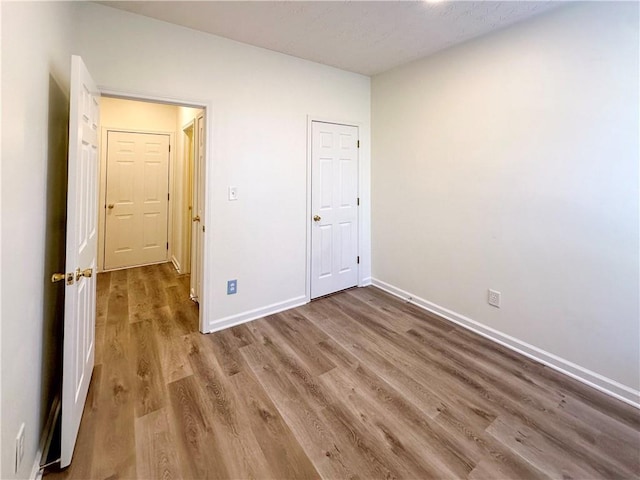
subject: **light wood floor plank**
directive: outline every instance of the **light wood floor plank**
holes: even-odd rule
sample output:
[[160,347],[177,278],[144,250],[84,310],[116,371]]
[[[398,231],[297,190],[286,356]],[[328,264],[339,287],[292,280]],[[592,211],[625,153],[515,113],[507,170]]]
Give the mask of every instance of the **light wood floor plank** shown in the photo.
[[135,420],[136,456],[137,474],[140,479],[158,479],[169,480],[182,478],[175,447],[175,439],[172,434],[168,418],[167,409],[161,408]]
[[135,406],[136,416],[140,417],[153,412],[164,406],[166,397],[165,384],[161,369],[155,330],[153,322],[149,320],[144,320],[130,325],[133,356],[136,366],[136,397]]

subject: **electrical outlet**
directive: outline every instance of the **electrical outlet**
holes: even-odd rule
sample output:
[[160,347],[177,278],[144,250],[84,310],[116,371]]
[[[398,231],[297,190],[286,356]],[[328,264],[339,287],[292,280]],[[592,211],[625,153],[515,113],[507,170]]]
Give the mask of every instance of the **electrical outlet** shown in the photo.
[[232,295],[237,293],[237,280],[235,279],[233,280],[229,280],[227,283],[227,295]]
[[15,463],[15,473],[19,472],[18,471],[24,456],[25,440],[25,425],[26,424],[22,423],[19,429],[18,433],[16,437]]
[[500,308],[501,296],[501,292],[496,291],[489,288],[488,293],[488,303],[493,306],[499,308]]
[[228,191],[228,197],[229,201],[234,201],[238,199],[238,187],[234,186],[229,186]]

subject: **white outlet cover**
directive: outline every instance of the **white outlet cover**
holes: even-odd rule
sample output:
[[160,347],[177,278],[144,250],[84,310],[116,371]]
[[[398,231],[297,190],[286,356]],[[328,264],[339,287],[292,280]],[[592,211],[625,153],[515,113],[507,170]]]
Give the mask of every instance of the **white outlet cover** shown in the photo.
[[500,308],[501,294],[501,292],[495,290],[489,289],[488,292],[488,303],[491,305],[495,307]]

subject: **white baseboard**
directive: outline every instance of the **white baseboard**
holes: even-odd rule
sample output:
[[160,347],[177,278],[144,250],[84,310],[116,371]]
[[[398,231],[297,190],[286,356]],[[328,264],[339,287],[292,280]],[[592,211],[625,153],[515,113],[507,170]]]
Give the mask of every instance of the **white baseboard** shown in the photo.
[[32,480],[39,480],[43,477],[43,473],[41,469],[41,465],[48,455],[50,446],[52,441],[57,419],[60,414],[61,408],[60,396],[58,394],[54,399],[50,409],[46,424],[41,437],[38,449],[36,453],[31,473],[29,478]]
[[43,477],[43,473],[40,466],[41,466],[43,457],[43,452],[40,448],[36,453],[36,458],[35,458],[31,473],[29,477],[30,480],[41,480]]
[[182,273],[181,266],[179,262],[175,256],[173,255],[172,254],[171,261],[173,263],[174,267],[178,273]]
[[532,345],[473,320],[467,317],[405,291],[380,280],[373,278],[371,284],[389,293],[470,330],[484,337],[549,367],[626,403],[640,409],[640,392],[618,382]]
[[302,296],[263,307],[238,314],[223,318],[209,323],[208,333],[212,333],[218,331],[245,323],[270,315],[277,313],[306,304],[309,301],[306,296]]
[[364,287],[372,285],[372,279],[371,277],[367,277],[363,279],[362,280],[358,286],[360,287]]

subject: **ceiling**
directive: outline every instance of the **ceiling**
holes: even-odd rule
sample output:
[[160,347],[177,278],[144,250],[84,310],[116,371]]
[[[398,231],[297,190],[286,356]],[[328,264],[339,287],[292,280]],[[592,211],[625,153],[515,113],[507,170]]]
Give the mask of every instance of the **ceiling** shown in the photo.
[[104,5],[139,14],[245,43],[358,73],[371,76],[454,45],[552,9],[563,3],[558,1],[449,1],[435,3],[424,1],[102,1]]

